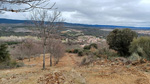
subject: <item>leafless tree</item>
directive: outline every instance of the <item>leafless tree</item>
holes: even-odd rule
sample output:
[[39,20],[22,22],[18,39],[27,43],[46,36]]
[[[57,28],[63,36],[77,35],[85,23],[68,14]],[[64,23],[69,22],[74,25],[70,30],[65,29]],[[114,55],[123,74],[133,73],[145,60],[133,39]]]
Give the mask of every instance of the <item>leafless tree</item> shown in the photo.
[[32,51],[32,55],[34,55],[34,59],[36,59],[37,56],[40,57],[40,54],[44,53],[41,51],[43,50],[42,43],[41,41],[35,41],[34,44]]
[[42,9],[38,9],[40,10],[33,11],[31,14],[31,19],[35,25],[36,26],[36,30],[40,31],[39,32],[38,36],[39,34],[39,36],[42,40],[43,44],[42,43],[43,47],[43,69],[45,69],[45,55],[46,51],[47,39],[50,38],[51,34],[55,34],[54,33],[58,31],[56,30],[60,27],[59,26],[58,24],[63,20],[60,19],[61,13],[55,10],[50,12],[46,10]]
[[11,56],[16,59],[21,60],[23,61],[25,56],[24,47],[22,44],[18,44],[20,45],[16,45],[10,52]]
[[58,64],[60,58],[64,56],[65,48],[61,41],[62,40],[56,39],[50,39],[49,38],[48,43],[47,47],[48,45],[48,50],[50,53],[50,66],[52,66],[52,56],[54,58],[55,64],[55,65]]
[[28,39],[26,40],[25,40],[24,44],[23,42],[24,50],[25,53],[28,57],[30,63],[31,54],[32,55],[33,54],[32,49],[33,51],[34,43],[32,39]]
[[41,42],[37,40],[31,39],[27,38],[29,39],[27,39],[23,42],[17,45],[16,46],[16,47],[12,49],[10,53],[13,57],[23,61],[24,58],[27,57],[28,57],[29,61],[30,61],[31,56],[34,56],[35,59],[36,55],[38,55],[42,53],[41,51],[42,49]]
[[[50,8],[49,6],[50,4],[50,0],[0,0],[0,10],[1,12],[4,11],[19,12],[23,12],[30,11],[36,8],[48,9],[52,9],[54,7],[55,3],[51,4]],[[17,8],[14,6],[19,6]],[[22,7],[23,4],[24,7]]]

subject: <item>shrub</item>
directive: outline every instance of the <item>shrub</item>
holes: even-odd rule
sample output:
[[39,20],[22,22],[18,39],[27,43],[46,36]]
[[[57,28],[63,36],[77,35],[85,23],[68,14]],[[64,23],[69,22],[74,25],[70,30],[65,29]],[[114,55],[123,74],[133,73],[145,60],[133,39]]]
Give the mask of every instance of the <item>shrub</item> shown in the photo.
[[13,45],[21,43],[22,42],[17,42],[12,41],[8,42],[4,42],[9,45]]
[[7,61],[7,66],[9,66],[9,68],[15,68],[17,64],[17,62],[13,60],[8,62]]
[[93,43],[89,45],[91,49],[91,47],[94,47],[96,50],[98,48],[97,44]]
[[86,47],[85,45],[83,49],[86,50],[90,50],[90,46],[88,44]]
[[78,56],[83,56],[83,51],[79,51],[78,54]]
[[96,49],[98,48],[97,44],[93,43],[91,44],[83,47],[85,48],[82,49],[86,50],[90,50],[92,47]]
[[84,55],[88,55],[92,52],[89,50],[84,50],[82,51]]
[[12,61],[2,62],[0,65],[0,69],[11,68],[23,67],[24,65],[24,63],[22,62],[17,62],[14,60],[10,60]]
[[72,50],[66,50],[66,52],[71,53],[72,53]]
[[78,49],[74,49],[72,50],[66,50],[66,52],[71,53],[78,53],[80,51]]
[[112,31],[112,33],[111,31],[107,37],[107,42],[109,46],[109,48],[113,49],[119,52],[117,53],[122,56],[129,56],[130,55],[129,50],[130,42],[132,42],[134,38],[138,37],[137,36],[136,32],[132,31],[130,30],[132,29],[116,29]]
[[10,56],[9,51],[7,51],[8,46],[6,45],[8,44],[1,44],[0,47],[0,63],[3,62],[5,62],[10,60]]
[[78,53],[80,51],[78,49],[74,49],[73,52],[74,53]]
[[150,37],[140,37],[138,38],[133,40],[133,42],[131,42],[130,49],[130,53],[137,53],[140,57],[145,58],[149,60],[150,60],[150,51],[149,53],[150,47]]
[[99,49],[99,52],[97,56],[100,57],[105,57],[106,59],[106,55],[108,59],[109,59],[113,57],[118,57],[118,54],[113,50],[106,48],[101,48],[103,49]]
[[137,53],[133,53],[129,58],[130,61],[137,61],[141,60],[141,58]]
[[18,60],[23,60],[25,58],[23,57],[17,57]]
[[83,58],[80,64],[80,66],[84,65],[86,62],[86,58]]

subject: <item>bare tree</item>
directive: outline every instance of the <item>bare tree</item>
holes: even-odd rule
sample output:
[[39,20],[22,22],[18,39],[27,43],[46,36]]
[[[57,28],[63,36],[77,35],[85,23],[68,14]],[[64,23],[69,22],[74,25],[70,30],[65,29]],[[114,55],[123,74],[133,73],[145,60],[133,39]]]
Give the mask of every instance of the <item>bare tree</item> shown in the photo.
[[52,56],[54,58],[55,64],[55,65],[58,64],[60,57],[61,59],[64,55],[65,50],[64,46],[61,41],[62,40],[56,39],[49,39],[48,42],[48,50],[50,53],[50,66],[52,66]]
[[11,56],[13,56],[13,58],[20,60],[22,60],[23,62],[25,55],[24,48],[23,44],[19,44],[15,46],[10,52]]
[[[50,6],[52,7],[49,7],[50,3],[50,0],[0,0],[0,11],[4,11],[19,12],[23,12],[30,11],[36,8],[48,9],[52,9],[54,7],[55,3]],[[18,8],[14,7],[16,6],[20,6]],[[24,7],[22,7],[23,4]]]
[[40,54],[44,53],[42,51],[43,49],[41,41],[35,41],[34,44],[32,51],[32,55],[34,55],[34,61],[38,55],[39,58],[40,56]]
[[42,43],[43,47],[43,69],[45,69],[45,55],[46,51],[47,39],[50,38],[51,34],[55,33],[56,31],[57,33],[57,28],[59,27],[58,23],[63,20],[60,20],[60,17],[61,13],[55,10],[53,12],[49,12],[49,11],[42,9],[38,9],[40,10],[33,11],[31,14],[31,19],[35,25],[36,26],[36,30],[40,31],[39,32],[38,36],[39,34],[39,36],[42,40],[43,44]]
[[31,54],[32,56],[33,52],[34,51],[32,51],[34,47],[34,44],[32,39],[29,39],[25,40],[24,44],[23,42],[24,50],[25,53],[28,57],[30,63]]
[[42,49],[41,42],[37,40],[33,39],[28,39],[30,38],[27,39],[23,42],[15,46],[11,51],[12,52],[10,52],[13,57],[19,59],[17,60],[22,60],[23,62],[23,60],[26,56],[29,60],[30,61],[31,56],[34,56],[34,60],[37,54],[38,55],[42,53],[41,51]]

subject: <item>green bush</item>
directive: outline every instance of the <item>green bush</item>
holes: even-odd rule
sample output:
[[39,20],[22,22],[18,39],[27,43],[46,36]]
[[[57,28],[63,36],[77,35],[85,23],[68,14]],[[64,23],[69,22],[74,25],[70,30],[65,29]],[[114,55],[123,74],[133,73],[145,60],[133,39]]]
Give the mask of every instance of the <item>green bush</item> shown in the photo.
[[111,31],[107,37],[107,42],[109,46],[110,49],[113,49],[119,52],[117,53],[122,56],[126,57],[130,56],[129,48],[130,44],[133,40],[133,39],[137,37],[137,36],[136,32],[135,32],[130,29],[116,29],[112,31],[112,33]]
[[118,57],[118,54],[114,51],[110,49],[104,48],[100,49],[99,48],[99,52],[97,56],[103,55],[107,56],[108,59],[114,57]]
[[21,42],[16,42],[12,41],[10,42],[6,42],[7,45],[11,45],[18,44]]
[[131,61],[137,61],[141,60],[141,58],[137,53],[133,53],[128,59]]
[[83,49],[86,50],[90,50],[90,46],[88,44],[86,47],[85,45]]
[[80,51],[78,49],[74,49],[72,50],[66,50],[66,52],[71,53],[78,53]]
[[78,49],[74,49],[73,52],[74,53],[78,53],[80,51]]
[[0,63],[0,69],[6,69],[9,68],[7,69],[12,68],[23,67],[24,65],[24,63],[22,62],[17,62],[14,60],[9,61]]
[[86,50],[90,50],[92,46],[93,47],[96,49],[98,48],[97,44],[93,43],[91,44],[83,47],[85,48],[82,49]]
[[17,63],[17,62],[13,60],[8,62],[7,63],[7,67],[12,68],[16,67]]
[[83,54],[84,56],[83,51],[79,51],[78,54],[78,56],[83,56]]
[[72,53],[72,50],[66,50],[66,52],[71,53]]
[[0,63],[3,62],[5,62],[10,60],[10,56],[9,51],[7,51],[8,46],[6,45],[8,44],[1,44],[0,47]]
[[148,60],[150,60],[150,37],[140,37],[138,38],[133,40],[133,42],[131,42],[130,49],[130,53],[137,53],[140,57],[145,58]]
[[97,44],[93,43],[89,45],[91,49],[91,47],[94,47],[96,50],[98,48]]

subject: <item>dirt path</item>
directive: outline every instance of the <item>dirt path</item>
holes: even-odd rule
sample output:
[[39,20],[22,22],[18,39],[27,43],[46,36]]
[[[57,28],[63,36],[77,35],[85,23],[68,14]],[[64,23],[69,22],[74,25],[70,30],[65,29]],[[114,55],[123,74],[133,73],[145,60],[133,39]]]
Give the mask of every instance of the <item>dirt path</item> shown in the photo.
[[[143,72],[138,70],[134,67],[128,68],[125,66],[107,66],[110,64],[108,63],[101,65],[93,65],[93,64],[86,66],[79,67],[78,65],[82,58],[79,57],[74,54],[66,54],[60,61],[58,65],[51,67],[49,67],[49,57],[47,54],[46,59],[46,70],[42,70],[42,55],[41,57],[37,57],[35,61],[32,57],[31,62],[28,62],[28,59],[24,60],[24,62],[27,66],[15,69],[4,70],[0,70],[0,84],[150,84],[150,74],[146,72]],[[56,83],[59,81],[61,81],[61,83]],[[63,80],[58,80],[58,79],[62,79]]]
[[[35,61],[33,57],[31,60],[31,62],[28,62],[28,59],[24,60],[24,62],[26,65],[25,67],[14,69],[4,70],[0,70],[0,84],[37,84],[37,81],[38,79],[46,74],[52,73],[56,71],[60,72],[65,71],[64,73],[69,75],[68,73],[72,74],[76,73],[75,75],[77,75],[77,73],[75,69],[74,67],[76,67],[76,63],[77,61],[73,58],[77,55],[71,54],[65,54],[67,55],[63,57],[60,61],[58,65],[51,67],[49,67],[49,57],[47,54],[46,59],[46,70],[42,70],[42,55],[41,57],[37,57]],[[80,74],[79,72],[78,74]]]

